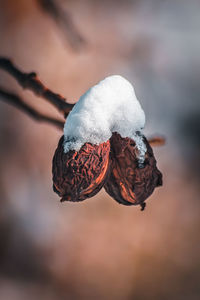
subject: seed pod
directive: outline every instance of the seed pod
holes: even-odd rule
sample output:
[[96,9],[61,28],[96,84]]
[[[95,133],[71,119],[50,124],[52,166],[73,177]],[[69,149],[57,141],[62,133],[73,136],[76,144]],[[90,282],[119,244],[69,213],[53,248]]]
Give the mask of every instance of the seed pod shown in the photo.
[[71,150],[65,154],[63,146],[64,139],[63,135],[60,140],[57,148],[54,155],[53,160],[52,172],[53,174],[53,188],[56,193],[61,197],[61,201],[81,201],[85,199],[93,196],[97,194],[100,190],[104,184],[108,174],[109,170],[110,162],[109,158],[110,148],[110,142],[108,141],[99,145],[95,145],[88,143],[84,144],[79,151]]
[[154,157],[152,149],[145,137],[143,135],[143,140],[146,146],[147,150],[145,155],[145,159],[142,166],[138,161],[138,150],[135,142],[129,138],[123,138],[117,133],[113,133],[113,134],[110,140],[111,144],[111,154],[112,164],[110,173],[109,177],[104,186],[105,189],[108,194],[121,204],[128,205],[136,205],[140,204],[143,210],[145,206],[144,202],[153,192],[155,187],[162,185],[162,176],[161,172],[157,169],[156,165],[156,161]]

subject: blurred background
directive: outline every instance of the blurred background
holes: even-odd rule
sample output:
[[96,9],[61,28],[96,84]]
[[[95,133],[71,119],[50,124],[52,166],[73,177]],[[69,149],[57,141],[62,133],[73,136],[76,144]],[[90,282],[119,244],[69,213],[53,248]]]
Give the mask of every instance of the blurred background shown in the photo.
[[[161,299],[192,300],[200,299],[200,221],[199,217],[200,201],[200,160],[199,156],[200,144],[200,0],[108,0],[104,1],[86,0],[0,0],[0,55],[8,57],[21,69],[27,72],[36,71],[43,83],[54,91],[60,93],[73,103],[92,85],[108,75],[119,74],[127,78],[134,86],[138,97],[146,114],[146,124],[145,133],[147,137],[158,134],[164,135],[168,141],[164,147],[153,148],[155,155],[164,177],[164,186],[157,189],[147,201],[146,211],[141,212],[139,207],[127,207],[120,205],[107,195],[103,189],[97,196],[80,203],[60,203],[59,199],[52,189],[51,163],[54,152],[62,132],[49,125],[36,122],[18,110],[0,100],[0,299],[5,300],[41,299],[46,300],[82,299],[157,300]],[[23,91],[12,77],[0,70],[0,86],[20,95],[28,103],[42,112],[58,117],[57,111],[49,104],[29,91]]]

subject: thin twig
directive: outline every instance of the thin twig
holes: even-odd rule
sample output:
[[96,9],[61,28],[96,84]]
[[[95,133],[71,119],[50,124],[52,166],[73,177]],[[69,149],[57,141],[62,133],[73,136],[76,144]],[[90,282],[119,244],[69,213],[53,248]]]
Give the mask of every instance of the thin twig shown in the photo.
[[162,146],[166,143],[166,139],[164,137],[158,136],[154,136],[156,137],[149,138],[148,141],[150,145],[154,147],[155,146]]
[[[53,92],[49,89],[45,87],[37,77],[36,73],[32,72],[33,73],[24,73],[17,68],[13,64],[9,59],[0,56],[0,68],[6,71],[15,78],[20,85],[25,89],[31,90],[37,95],[42,97],[47,100],[52,104],[60,111],[65,115],[65,119],[72,108],[73,108],[74,104],[70,104],[66,102],[66,99],[62,96]],[[30,116],[36,120],[50,123],[59,128],[63,130],[64,122],[58,120],[44,115],[40,113],[28,105],[18,96],[10,92],[0,88],[0,100],[5,100],[9,103],[21,110],[25,112]],[[157,136],[147,139],[151,146],[161,146],[165,144],[165,138],[160,136]]]
[[44,115],[40,113],[30,106],[25,103],[20,97],[1,88],[0,89],[0,100],[4,101],[14,106],[20,110],[24,112],[37,121],[45,122],[53,125],[60,129],[63,129],[64,123],[65,122],[49,117]]
[[53,19],[59,27],[61,27],[67,37],[68,40],[71,46],[74,50],[78,50],[83,46],[87,43],[86,42],[82,35],[79,32],[75,25],[71,16],[67,11],[63,11],[56,2],[57,1],[51,0],[38,0],[39,6],[43,9],[45,13],[49,14],[49,16],[53,18]]
[[49,89],[45,87],[34,72],[29,73],[25,73],[19,70],[9,59],[2,57],[0,57],[0,68],[7,72],[14,77],[17,81],[24,89],[28,89],[34,92],[34,94],[43,98],[47,100],[56,107],[59,111],[63,112],[64,115],[67,115],[72,108],[74,104],[67,103],[65,98],[62,96],[53,92]]

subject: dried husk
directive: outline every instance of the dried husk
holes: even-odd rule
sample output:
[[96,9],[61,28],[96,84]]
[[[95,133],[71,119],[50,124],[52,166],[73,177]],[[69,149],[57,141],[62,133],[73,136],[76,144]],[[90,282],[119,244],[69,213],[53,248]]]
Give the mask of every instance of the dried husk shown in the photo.
[[157,169],[156,165],[156,161],[154,156],[153,151],[146,138],[143,135],[143,139],[147,149],[143,166],[138,161],[138,150],[135,143],[132,139],[128,138],[123,138],[117,133],[113,133],[113,134],[110,140],[111,144],[111,156],[112,164],[109,177],[104,186],[105,189],[108,194],[121,204],[128,205],[136,205],[140,204],[143,210],[145,206],[144,201],[151,195],[156,187],[162,185],[162,176],[161,172]]
[[61,197],[61,201],[81,201],[85,199],[93,196],[97,194],[103,186],[107,178],[109,171],[110,162],[109,158],[110,148],[110,142],[108,141],[99,145],[95,145],[88,143],[84,144],[79,151],[73,151],[71,150],[65,154],[63,146],[64,139],[63,135],[60,140],[57,148],[54,155],[53,160],[52,172],[53,174],[53,188],[56,193]]

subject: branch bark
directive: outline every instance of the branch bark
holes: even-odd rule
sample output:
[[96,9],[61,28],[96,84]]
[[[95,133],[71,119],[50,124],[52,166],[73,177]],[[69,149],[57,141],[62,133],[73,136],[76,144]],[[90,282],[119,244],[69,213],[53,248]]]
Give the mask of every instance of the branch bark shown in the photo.
[[60,120],[44,115],[40,113],[30,106],[25,103],[19,96],[9,92],[1,88],[0,89],[0,100],[4,101],[14,106],[20,110],[24,112],[32,118],[37,121],[41,122],[45,122],[57,127],[58,128],[62,130],[64,126],[64,122]]
[[66,102],[66,99],[62,96],[53,92],[49,89],[45,87],[34,72],[29,73],[25,73],[18,69],[10,60],[6,58],[0,57],[0,68],[8,73],[15,78],[22,88],[31,90],[33,93],[45,99],[49,102],[61,112],[66,116],[73,107],[75,105]]

